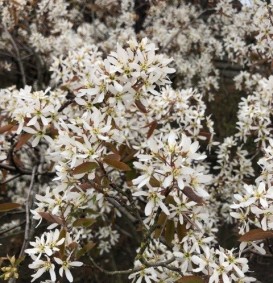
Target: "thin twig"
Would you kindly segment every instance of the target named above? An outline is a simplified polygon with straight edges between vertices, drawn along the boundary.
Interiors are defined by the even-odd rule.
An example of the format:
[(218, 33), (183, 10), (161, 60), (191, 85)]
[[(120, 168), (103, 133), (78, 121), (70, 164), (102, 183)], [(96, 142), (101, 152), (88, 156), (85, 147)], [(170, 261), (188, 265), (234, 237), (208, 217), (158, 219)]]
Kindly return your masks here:
[(25, 203), (26, 217), (26, 222), (25, 229), (24, 240), (19, 256), (19, 258), (23, 256), (26, 247), (27, 247), (29, 239), (30, 223), (30, 202), (31, 192), (33, 188), (34, 184), (35, 176), (36, 176), (37, 166), (34, 166), (32, 172), (31, 180), (26, 201)]
[(129, 274), (133, 273), (138, 272), (145, 269), (145, 268), (152, 267), (164, 267), (168, 269), (176, 272), (180, 274), (181, 273), (180, 269), (173, 266), (169, 266), (169, 264), (175, 261), (175, 257), (173, 257), (169, 259), (164, 261), (154, 262), (149, 262), (143, 259), (143, 266), (131, 268), (131, 269), (124, 270), (120, 270), (112, 271), (106, 270), (98, 265), (93, 259), (90, 255), (89, 258), (89, 259), (95, 268), (96, 268), (103, 273), (107, 274), (108, 275), (114, 275)]
[(7, 233), (13, 230), (26, 223), (26, 221), (24, 221), (11, 227), (5, 230), (1, 231), (0, 230), (0, 235), (6, 234)]
[(8, 179), (0, 183), (0, 185), (2, 185), (6, 184), (15, 179), (23, 175), (20, 173), (16, 175), (11, 177), (11, 178)]
[(123, 214), (132, 222), (135, 223), (139, 221), (131, 214), (120, 204), (113, 198), (109, 196), (105, 198), (110, 202), (108, 203), (110, 203), (116, 208)]
[(26, 85), (26, 77), (24, 67), (22, 62), (20, 53), (16, 43), (13, 38), (12, 36), (5, 25), (5, 23), (3, 26), (6, 33), (8, 35), (14, 49), (16, 53), (16, 60), (17, 60), (20, 71), (22, 77), (22, 81), (24, 86)]

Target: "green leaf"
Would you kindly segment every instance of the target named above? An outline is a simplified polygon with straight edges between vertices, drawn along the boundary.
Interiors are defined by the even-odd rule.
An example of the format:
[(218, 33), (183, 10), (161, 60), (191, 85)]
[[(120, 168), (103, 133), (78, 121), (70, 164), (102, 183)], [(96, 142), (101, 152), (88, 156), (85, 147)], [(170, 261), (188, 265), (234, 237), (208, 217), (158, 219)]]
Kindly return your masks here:
[(121, 171), (130, 171), (131, 169), (126, 163), (119, 161), (115, 159), (109, 158), (104, 158), (103, 161), (110, 166)]
[(190, 276), (184, 276), (177, 280), (175, 283), (204, 283), (204, 281), (201, 277), (192, 275), (188, 275)]
[(84, 247), (83, 245), (83, 248), (78, 251), (77, 250), (76, 257), (79, 258), (88, 252), (95, 247), (96, 243), (95, 243), (91, 241), (92, 242), (88, 242)]
[(16, 203), (3, 203), (1, 204), (0, 205), (0, 212), (5, 212), (16, 209), (20, 207), (21, 207), (21, 205)]
[(83, 163), (79, 165), (72, 170), (72, 175), (82, 174), (87, 172), (91, 172), (92, 171), (98, 167), (98, 164), (95, 162), (87, 162)]
[(19, 257), (17, 260), (16, 258), (15, 265), (17, 266), (21, 264), (21, 263), (25, 258), (25, 256), (23, 256)]
[(162, 232), (165, 227), (167, 219), (167, 215), (163, 212), (161, 212), (158, 219), (157, 223), (158, 229), (157, 227), (154, 233), (154, 238), (159, 238), (161, 236)]
[(95, 219), (89, 218), (82, 218), (75, 220), (73, 223), (73, 227), (84, 227), (86, 228), (92, 226), (96, 221)]
[(240, 242), (244, 242), (260, 240), (264, 240), (268, 238), (273, 238), (273, 232), (271, 231), (265, 231), (261, 229), (253, 229), (246, 233), (242, 236), (239, 239)]

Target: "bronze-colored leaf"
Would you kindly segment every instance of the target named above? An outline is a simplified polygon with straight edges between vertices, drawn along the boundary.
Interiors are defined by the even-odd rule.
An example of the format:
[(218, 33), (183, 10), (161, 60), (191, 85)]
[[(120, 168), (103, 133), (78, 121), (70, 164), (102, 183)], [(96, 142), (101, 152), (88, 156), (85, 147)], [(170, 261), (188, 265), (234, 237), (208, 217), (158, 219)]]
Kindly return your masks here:
[(34, 135), (29, 133), (28, 133), (25, 133), (21, 134), (17, 143), (15, 147), (15, 150), (19, 150), (23, 145), (27, 143), (29, 139)]
[(115, 153), (107, 155), (103, 158), (118, 160), (116, 161), (120, 161), (120, 155)]
[(126, 163), (110, 158), (105, 158), (103, 159), (104, 163), (105, 163), (112, 167), (121, 171), (130, 171), (131, 169)]
[(160, 182), (153, 176), (151, 176), (149, 183), (152, 187), (160, 187)]
[(273, 238), (273, 231), (265, 231), (261, 229), (253, 229), (246, 233), (242, 236), (239, 239), (240, 242), (246, 242), (251, 241), (264, 240), (268, 238)]
[(167, 220), (166, 224), (165, 233), (165, 239), (167, 243), (167, 244), (171, 245), (172, 242), (174, 238), (175, 230), (174, 221), (172, 220)]
[(187, 275), (189, 276), (184, 276), (177, 280), (175, 283), (203, 283), (205, 282), (201, 277), (192, 275)]
[(12, 129), (14, 126), (13, 124), (8, 124), (6, 125), (5, 125), (1, 127), (0, 128), (0, 134), (2, 134)]
[(0, 212), (5, 212), (13, 210), (18, 208), (22, 206), (21, 205), (17, 203), (3, 203), (1, 204), (0, 205)]
[(204, 200), (193, 191), (193, 189), (188, 186), (185, 186), (182, 191), (189, 199), (199, 204), (204, 204), (205, 202)]
[(187, 234), (186, 225), (184, 224), (180, 224), (180, 222), (178, 222), (177, 225), (176, 229), (179, 240), (182, 241), (182, 240)]
[[(59, 249), (59, 253), (61, 257), (61, 259), (63, 259), (65, 254), (65, 245), (66, 245), (65, 241), (58, 247)], [(59, 240), (60, 240), (64, 238), (66, 238), (66, 231), (67, 233), (66, 229), (61, 229), (59, 237), (58, 241)]]
[(115, 145), (108, 142), (106, 142), (104, 143), (106, 147), (114, 153), (117, 154), (119, 154), (119, 152)]
[(138, 109), (143, 113), (148, 113), (147, 109), (146, 108), (142, 103), (140, 100), (135, 100), (135, 103)]
[(81, 164), (76, 167), (72, 170), (72, 175), (82, 174), (85, 173), (90, 172), (98, 167), (98, 164), (95, 162), (85, 162)]
[(154, 121), (149, 124), (149, 129), (147, 133), (147, 138), (149, 139), (152, 135), (154, 131), (157, 127), (158, 125), (157, 121)]
[(52, 223), (62, 224), (62, 220), (58, 217), (48, 212), (38, 212), (40, 216), (49, 222)]
[(73, 227), (84, 227), (86, 228), (92, 226), (96, 221), (95, 219), (91, 218), (82, 218), (75, 220), (73, 223)]

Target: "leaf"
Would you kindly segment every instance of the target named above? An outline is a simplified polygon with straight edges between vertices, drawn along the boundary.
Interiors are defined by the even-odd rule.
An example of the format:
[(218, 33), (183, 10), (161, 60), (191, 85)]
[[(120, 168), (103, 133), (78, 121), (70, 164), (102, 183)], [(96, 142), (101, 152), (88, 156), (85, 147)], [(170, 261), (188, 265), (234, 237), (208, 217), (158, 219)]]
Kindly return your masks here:
[(21, 205), (16, 203), (3, 203), (1, 204), (0, 205), (0, 212), (5, 212), (16, 209), (20, 207), (21, 207)]
[(135, 100), (135, 103), (138, 109), (143, 113), (148, 113), (147, 109), (146, 108), (142, 103), (140, 100)]
[(19, 257), (18, 259), (16, 259), (15, 263), (16, 267), (17, 265), (18, 267), (25, 258), (25, 256), (23, 256)]
[(149, 139), (152, 135), (154, 131), (157, 127), (158, 125), (157, 121), (154, 121), (149, 124), (149, 129), (147, 133), (147, 138)]
[(117, 154), (119, 154), (119, 152), (116, 147), (116, 146), (108, 142), (105, 142), (105, 146), (114, 153)]
[(91, 218), (82, 218), (75, 220), (73, 223), (73, 227), (87, 227), (85, 228), (92, 226), (96, 221), (95, 219)]
[(120, 161), (120, 155), (115, 153), (107, 155), (103, 158), (109, 159), (113, 159), (119, 161)]
[(163, 212), (161, 212), (158, 219), (157, 224), (158, 227), (156, 229), (154, 233), (154, 238), (159, 238), (161, 235), (165, 227), (167, 219), (167, 215)]
[(175, 230), (174, 221), (172, 220), (167, 220), (165, 231), (165, 239), (167, 243), (167, 244), (171, 245), (172, 242), (174, 238)]
[(82, 174), (88, 172), (90, 172), (98, 167), (98, 164), (95, 162), (85, 162), (75, 167), (72, 171), (72, 175)]
[(83, 248), (78, 251), (76, 257), (79, 258), (88, 252), (95, 247), (96, 243), (92, 242), (88, 242)]
[(154, 176), (151, 176), (149, 183), (152, 187), (160, 187), (161, 184), (160, 183)]
[(187, 234), (186, 225), (184, 224), (180, 224), (180, 221), (179, 223), (178, 221), (176, 230), (177, 232), (178, 238), (181, 242), (182, 240), (186, 235)]
[(130, 171), (131, 169), (126, 163), (110, 158), (104, 158), (103, 161), (110, 166), (115, 168), (121, 171)]
[(15, 150), (19, 150), (23, 145), (27, 143), (29, 139), (34, 135), (29, 133), (23, 133), (25, 134), (21, 134), (17, 143), (15, 147)]
[(38, 212), (40, 216), (46, 220), (51, 223), (55, 223), (62, 224), (62, 220), (58, 217), (51, 214), (52, 213), (44, 212)]
[[(64, 258), (65, 252), (65, 244), (66, 246), (65, 240), (59, 247), (59, 252), (61, 256), (61, 258)], [(60, 240), (64, 238), (66, 238), (66, 229), (62, 229), (60, 232), (59, 239), (57, 240)]]
[(240, 242), (244, 242), (260, 240), (264, 240), (268, 238), (273, 238), (273, 232), (271, 231), (265, 231), (261, 229), (253, 229), (246, 233), (242, 236), (239, 239)]
[(0, 128), (0, 134), (2, 134), (12, 129), (14, 126), (13, 124), (8, 124), (6, 125), (5, 125), (1, 127)]
[(193, 189), (188, 186), (185, 186), (182, 191), (183, 191), (184, 194), (191, 200), (199, 204), (203, 204), (205, 203), (203, 199), (194, 192)]
[(184, 276), (179, 279), (176, 281), (174, 282), (177, 283), (205, 283), (204, 280), (200, 277), (198, 276), (191, 275), (187, 276)]

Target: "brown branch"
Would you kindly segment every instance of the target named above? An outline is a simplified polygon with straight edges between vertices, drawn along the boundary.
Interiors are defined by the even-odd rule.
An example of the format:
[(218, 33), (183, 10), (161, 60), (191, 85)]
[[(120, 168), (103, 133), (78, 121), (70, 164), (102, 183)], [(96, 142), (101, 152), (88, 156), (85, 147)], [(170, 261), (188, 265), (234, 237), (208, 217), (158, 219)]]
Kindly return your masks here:
[(17, 60), (20, 71), (22, 77), (22, 81), (24, 86), (26, 85), (26, 77), (24, 68), (23, 63), (21, 59), (21, 56), (18, 48), (17, 45), (12, 36), (5, 25), (4, 23), (3, 25), (4, 29), (9, 38), (14, 49), (16, 53), (16, 60)]

